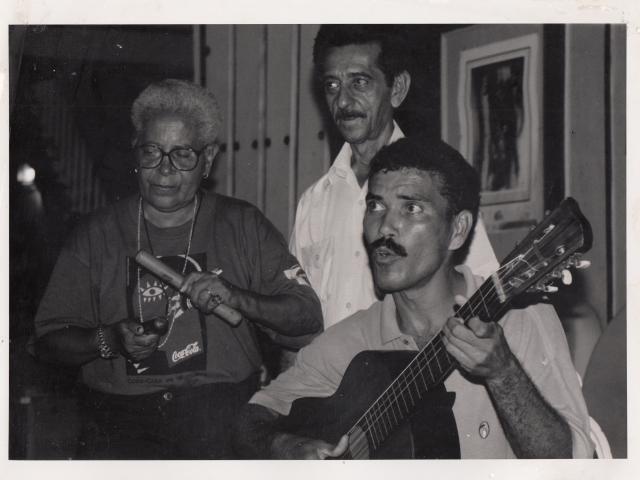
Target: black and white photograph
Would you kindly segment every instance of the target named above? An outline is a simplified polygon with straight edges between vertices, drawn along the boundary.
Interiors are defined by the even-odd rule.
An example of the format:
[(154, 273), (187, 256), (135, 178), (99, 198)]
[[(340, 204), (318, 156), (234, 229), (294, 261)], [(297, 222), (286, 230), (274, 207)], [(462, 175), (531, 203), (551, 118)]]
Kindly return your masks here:
[[(185, 468), (205, 474), (386, 477), (394, 471), (464, 478), (475, 471), (482, 478), (577, 478), (628, 477), (633, 456), (633, 328), (627, 325), (627, 285), (634, 273), (627, 245), (627, 211), (633, 208), (631, 173), (633, 44), (639, 27), (630, 10), (588, 18), (586, 9), (538, 17), (471, 21), (469, 15), (429, 15), (429, 6), (406, 0), (417, 14), (400, 20), (371, 13), (371, 20), (360, 24), (353, 15), (275, 20), (274, 10), (265, 15), (212, 15), (212, 5), (175, 18), (165, 12), (96, 21), (95, 12), (78, 18), (37, 14), (28, 21), (15, 10), (7, 21), (6, 209), (8, 326), (2, 336), (6, 363), (6, 478), (19, 479), (50, 473), (56, 478), (133, 478), (148, 469), (155, 475), (179, 476)], [(338, 460), (309, 464), (290, 460)]]

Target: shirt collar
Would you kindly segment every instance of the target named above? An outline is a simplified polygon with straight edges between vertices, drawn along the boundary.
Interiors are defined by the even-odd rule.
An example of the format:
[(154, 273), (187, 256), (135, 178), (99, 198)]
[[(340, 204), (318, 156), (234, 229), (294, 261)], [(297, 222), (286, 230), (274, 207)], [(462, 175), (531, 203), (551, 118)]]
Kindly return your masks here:
[[(397, 319), (395, 303), (391, 294), (387, 294), (382, 301), (380, 311), (381, 339), (383, 345), (405, 335), (400, 331)], [(460, 265), (453, 268), (464, 275), (466, 286), (466, 295), (469, 299), (482, 283), (482, 278), (474, 275), (467, 265)]]
[(399, 328), (396, 313), (396, 307), (391, 294), (387, 294), (382, 301), (382, 304), (380, 310), (381, 339), (383, 345), (392, 341), (404, 335)]
[[(342, 178), (346, 178), (349, 174), (353, 175), (353, 172), (351, 168), (352, 149), (349, 143), (345, 142), (336, 157), (330, 170), (330, 172)], [(394, 119), (393, 124), (393, 129), (392, 134), (387, 143), (387, 145), (396, 141), (401, 138), (404, 138), (404, 134)]]

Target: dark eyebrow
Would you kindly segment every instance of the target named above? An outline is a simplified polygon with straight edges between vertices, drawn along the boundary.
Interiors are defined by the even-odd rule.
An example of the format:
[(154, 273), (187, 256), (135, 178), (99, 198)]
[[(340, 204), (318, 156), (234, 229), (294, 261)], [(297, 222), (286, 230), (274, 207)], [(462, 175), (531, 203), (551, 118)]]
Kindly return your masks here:
[(418, 194), (414, 195), (401, 194), (396, 197), (403, 200), (421, 201), (423, 202), (427, 202), (430, 200), (426, 197)]
[(366, 200), (380, 200), (382, 197), (378, 195), (374, 194), (370, 192), (369, 191), (366, 195)]
[(370, 79), (374, 77), (368, 73), (360, 71), (355, 71), (357, 72), (350, 72), (347, 74), (350, 78), (359, 77), (365, 77)]
[[(347, 76), (350, 78), (361, 77), (365, 77), (372, 80), (373, 76), (372, 75), (363, 71), (356, 71), (354, 72), (347, 72)], [(322, 80), (325, 81), (332, 79), (336, 79), (339, 77), (338, 76), (330, 73), (326, 73), (322, 76)]]

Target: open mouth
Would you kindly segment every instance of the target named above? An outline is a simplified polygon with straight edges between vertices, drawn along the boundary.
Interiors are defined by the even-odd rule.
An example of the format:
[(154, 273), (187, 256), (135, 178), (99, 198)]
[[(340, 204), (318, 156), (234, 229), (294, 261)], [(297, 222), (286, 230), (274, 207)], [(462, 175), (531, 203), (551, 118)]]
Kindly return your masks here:
[(340, 123), (347, 124), (356, 122), (362, 119), (362, 117), (358, 116), (348, 116), (346, 117), (341, 117), (339, 120)]
[(380, 247), (375, 249), (373, 253), (373, 259), (376, 263), (381, 264), (387, 264), (392, 262), (402, 257), (394, 252), (390, 249), (385, 247)]

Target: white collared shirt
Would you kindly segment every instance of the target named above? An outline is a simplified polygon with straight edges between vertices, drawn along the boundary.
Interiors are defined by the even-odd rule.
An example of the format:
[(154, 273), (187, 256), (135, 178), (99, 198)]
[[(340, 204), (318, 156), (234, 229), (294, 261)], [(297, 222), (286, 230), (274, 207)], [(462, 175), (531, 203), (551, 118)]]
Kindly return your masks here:
[[(363, 222), (367, 182), (361, 188), (351, 167), (352, 149), (346, 142), (342, 147), (329, 171), (305, 191), (298, 204), (295, 223), (290, 240), (290, 249), (300, 262), (321, 302), (325, 329), (359, 310), (366, 309), (377, 299), (363, 239)], [(475, 272), (485, 278), (496, 270), (499, 265), (488, 238), (481, 217), (477, 224), (473, 241), (465, 263)], [(392, 143), (405, 136), (394, 121), (394, 129), (388, 143)]]

